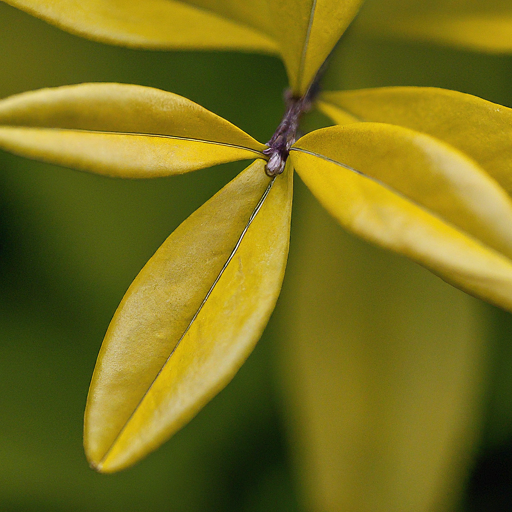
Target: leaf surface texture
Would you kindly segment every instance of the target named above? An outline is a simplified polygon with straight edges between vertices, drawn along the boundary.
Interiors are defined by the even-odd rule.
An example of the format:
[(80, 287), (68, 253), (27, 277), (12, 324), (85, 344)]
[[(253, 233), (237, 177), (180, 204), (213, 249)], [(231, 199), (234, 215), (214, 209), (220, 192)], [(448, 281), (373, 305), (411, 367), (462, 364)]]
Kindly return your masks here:
[(291, 157), (294, 166), (301, 177), (324, 206), (343, 226), (366, 239), (407, 256), (425, 266), (456, 286), (512, 311), (512, 203), (505, 191), (474, 162), (452, 147), (424, 134), (396, 126), (377, 123), (356, 123), (316, 131), (300, 139), (292, 148)]
[(131, 178), (147, 178), (182, 173), (222, 163), (259, 157), (264, 146), (235, 126), (191, 101), (177, 95), (147, 87), (119, 84), (82, 84), (20, 94), (0, 101), (0, 148), (28, 157), (82, 170), (113, 176)]
[(85, 418), (85, 448), (89, 460), (99, 471), (112, 472), (132, 464), (158, 446), (194, 416), (200, 408), (228, 383), (253, 349), (267, 322), (279, 294), (288, 252), (291, 199), (291, 171), (277, 178), (269, 189), (270, 180), (264, 172), (265, 161), (257, 160), (189, 218), (168, 238), (146, 265), (132, 284), (114, 316), (101, 349), (90, 389)]
[(242, 0), (186, 0), (186, 3), (197, 7), (205, 11), (209, 11), (240, 24), (246, 25), (262, 33), (272, 36), (270, 26), (271, 0), (251, 0), (250, 2)]

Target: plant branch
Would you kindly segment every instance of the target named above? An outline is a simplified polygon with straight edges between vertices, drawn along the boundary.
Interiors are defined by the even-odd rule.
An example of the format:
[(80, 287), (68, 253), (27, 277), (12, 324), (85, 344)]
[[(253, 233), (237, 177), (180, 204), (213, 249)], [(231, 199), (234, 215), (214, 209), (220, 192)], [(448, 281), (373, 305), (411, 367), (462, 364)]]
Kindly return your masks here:
[(283, 173), (290, 149), (297, 139), (297, 132), (301, 116), (310, 110), (314, 100), (319, 92), (319, 85), (318, 80), (314, 80), (305, 95), (299, 98), (292, 96), (290, 89), (285, 92), (286, 111), (281, 121), (272, 137), (267, 144), (268, 148), (262, 152), (269, 157), (266, 167), (266, 172), (268, 176), (273, 177)]

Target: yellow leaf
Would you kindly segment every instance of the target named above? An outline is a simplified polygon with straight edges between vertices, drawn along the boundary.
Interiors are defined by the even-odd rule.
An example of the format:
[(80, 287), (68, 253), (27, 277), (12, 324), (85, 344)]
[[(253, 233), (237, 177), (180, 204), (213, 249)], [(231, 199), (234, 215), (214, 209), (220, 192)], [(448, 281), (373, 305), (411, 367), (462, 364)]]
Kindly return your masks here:
[(73, 33), (104, 42), (134, 47), (166, 49), (232, 49), (277, 54), (281, 55), (288, 73), (291, 88), (296, 96), (303, 96), (317, 72), (343, 33), (356, 15), (363, 0), (256, 0), (249, 2), (242, 0), (148, 0), (141, 2), (134, 0), (55, 0), (51, 2), (43, 0), (4, 0), (10, 4)]
[(290, 444), (306, 501), (304, 509), (313, 511), (402, 512), (455, 511), (481, 434), (488, 350), (491, 346), (483, 304), (448, 285), (409, 261), (370, 245), (342, 231), (309, 195), (299, 196), (304, 201), (295, 205), (294, 228), (295, 243), (302, 249), (291, 260), (280, 313), (283, 332), (279, 340), (283, 345), (279, 359), (284, 368), (286, 408), (283, 415), (291, 435)]
[(265, 34), (270, 35), (270, 9), (269, 0), (251, 0), (250, 2), (245, 0), (185, 0), (186, 3), (196, 6), (203, 10), (214, 12), (226, 19), (232, 20), (239, 24), (246, 25), (256, 30)]
[(279, 294), (287, 257), (288, 247), (292, 184), (290, 171), (272, 181), (265, 174), (263, 160), (257, 160), (189, 218), (171, 235), (146, 265), (130, 287), (111, 323), (99, 355), (88, 398), (85, 421), (85, 449), (91, 465), (103, 472), (112, 472), (130, 465), (157, 447), (187, 422), (218, 392), (229, 382), (252, 350), (267, 322)]
[(508, 195), (471, 160), (453, 148), (429, 136), (401, 127), (375, 123), (355, 123), (340, 127), (332, 127), (314, 132), (300, 139), (292, 148), (291, 155), (292, 163), (304, 181), (328, 211), (345, 227), (366, 239), (407, 256), (425, 266), (462, 289), (512, 311), (512, 203)]
[(119, 84), (82, 84), (20, 94), (0, 101), (0, 148), (28, 157), (96, 173), (129, 178), (147, 178), (182, 173), (226, 162), (255, 158), (262, 155), (263, 145), (232, 124), (189, 100), (174, 94), (147, 87)]
[(512, 109), (463, 93), (435, 88), (409, 87), (390, 87), (344, 92), (324, 92), (318, 105), (322, 111), (337, 123), (346, 124), (348, 115), (360, 121), (374, 121), (399, 125), (431, 135), (446, 142), (460, 150), (476, 161), (485, 171), (496, 179), (508, 192), (512, 194)]
[(270, 0), (272, 18), (275, 38), (279, 43), (279, 47), (288, 73), (291, 87), (295, 95), (302, 96), (307, 90), (319, 69), (356, 14), (363, 0)]
[(237, 20), (223, 17), (213, 10), (193, 6), (191, 2), (184, 2), (171, 0), (58, 0), (3, 0), (16, 7), (70, 32), (98, 41), (127, 46), (155, 49), (231, 49), (272, 53), (277, 53), (276, 43), (264, 34)]
[(390, 0), (382, 1), (377, 0), (368, 2), (357, 23), (359, 29), (370, 36), (382, 35), (394, 38), (400, 37), (445, 44), (488, 52), (507, 53), (512, 52), (512, 3), (508, 0), (470, 0), (458, 1), (436, 0)]

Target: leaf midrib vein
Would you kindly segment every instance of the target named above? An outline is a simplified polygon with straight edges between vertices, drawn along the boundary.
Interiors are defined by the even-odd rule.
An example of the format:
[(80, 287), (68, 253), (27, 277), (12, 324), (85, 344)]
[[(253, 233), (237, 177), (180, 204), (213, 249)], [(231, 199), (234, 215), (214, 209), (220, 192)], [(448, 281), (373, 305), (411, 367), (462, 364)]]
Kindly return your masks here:
[(275, 176), (270, 182), (252, 212), (234, 247), (213, 283), (206, 294), (195, 313), (158, 372), (139, 401), (130, 415), (127, 419), (99, 462), (96, 466), (99, 470), (106, 460), (141, 405), (151, 390), (153, 386), (169, 362), (184, 338), (187, 334), (211, 295), (222, 276), (237, 252), (249, 228), (260, 211), (272, 188), (276, 178)]
[(71, 132), (86, 133), (102, 135), (131, 136), (148, 137), (169, 139), (203, 143), (250, 151), (256, 154), (261, 158), (266, 160), (269, 158), (260, 151), (246, 146), (212, 140), (189, 137), (169, 135), (154, 133), (123, 132), (117, 131), (109, 131), (68, 128), (49, 127), (27, 126), (18, 125), (14, 126), (6, 125), (0, 125), (0, 128), (17, 128), (38, 130), (45, 131), (58, 131)]
[(317, 0), (313, 0), (311, 8), (309, 20), (306, 34), (301, 55), (301, 59), (299, 64), (298, 77), (298, 85), (300, 89), (302, 83), (305, 65), (306, 57), (307, 52), (315, 13), (316, 8)]

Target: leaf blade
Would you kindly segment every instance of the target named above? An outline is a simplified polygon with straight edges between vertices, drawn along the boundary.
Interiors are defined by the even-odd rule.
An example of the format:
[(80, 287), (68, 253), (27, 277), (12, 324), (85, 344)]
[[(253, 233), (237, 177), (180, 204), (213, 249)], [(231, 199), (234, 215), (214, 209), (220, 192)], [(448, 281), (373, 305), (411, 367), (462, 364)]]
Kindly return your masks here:
[[(188, 219), (169, 238), (144, 268), (131, 286), (113, 319), (100, 354), (92, 383), (86, 411), (85, 444), (89, 461), (101, 471), (111, 472), (130, 465), (160, 444), (185, 423), (232, 378), (255, 344), (269, 317), (280, 289), (287, 254), (291, 198), (291, 174), (276, 181), (226, 268), (221, 272), (269, 183), (264, 171), (264, 161), (258, 160)], [(208, 296), (211, 285), (221, 273), (221, 278)], [(170, 364), (164, 364), (175, 348)], [(245, 297), (244, 286), (252, 292)], [(177, 392), (169, 397), (169, 387)], [(166, 418), (160, 421), (153, 414)], [(188, 328), (198, 310), (199, 314)], [(126, 351), (132, 345), (134, 352)]]
[[(402, 128), (366, 123), (358, 123), (340, 127), (335, 127), (317, 131), (298, 141), (290, 153), (293, 163), (301, 177), (324, 206), (343, 226), (368, 240), (409, 257), (458, 287), (508, 309), (512, 309), (512, 265), (510, 261), (511, 220), (512, 208), (507, 195), (470, 161), (431, 138)], [(395, 157), (397, 146), (392, 140), (401, 137), (402, 153), (407, 150), (406, 167), (396, 170), (401, 157)], [(458, 179), (471, 174), (471, 183), (463, 180), (459, 186)], [(499, 215), (493, 207), (499, 203)], [(408, 178), (405, 171), (409, 171), (412, 177)], [(326, 134), (332, 137), (326, 142)], [(425, 158), (417, 160), (422, 153)], [(403, 183), (407, 178), (411, 183)]]
[(161, 49), (230, 49), (268, 53), (276, 53), (276, 45), (268, 36), (243, 23), (228, 19), (214, 12), (199, 8), (191, 4), (173, 0), (147, 0), (141, 3), (134, 0), (70, 0), (56, 0), (50, 3), (43, 0), (3, 0), (7, 3), (72, 33), (102, 42), (138, 48)]
[(257, 152), (234, 146), (198, 140), (155, 136), (73, 131), (69, 130), (45, 130), (29, 128), (0, 128), (0, 147), (24, 157), (111, 177), (144, 179), (162, 177), (184, 173), (234, 161), (250, 159), (260, 156)]
[(87, 171), (122, 177), (144, 177), (164, 176), (193, 170), (225, 162), (259, 157), (264, 146), (227, 121), (186, 99), (174, 94), (150, 88), (121, 84), (82, 84), (20, 94), (0, 101), (0, 148), (34, 158)]
[(294, 217), (294, 238), (302, 250), (293, 258), (287, 271), (288, 283), (280, 313), (287, 315), (282, 325), (288, 330), (280, 337), (286, 412), (283, 416), (294, 439), (292, 446), (299, 468), (304, 468), (301, 483), (311, 510), (362, 510), (376, 512), (402, 511), (452, 510), (460, 500), (460, 491), (480, 435), (482, 394), (489, 343), (484, 305), (441, 281), (415, 264), (345, 233), (310, 194), (303, 194)]
[(492, 176), (511, 194), (512, 190), (512, 109), (498, 105), (468, 94), (443, 89), (418, 87), (387, 87), (383, 88), (341, 92), (334, 91), (322, 93), (318, 106), (324, 113), (336, 122), (347, 123), (347, 115), (361, 121), (369, 121), (388, 123), (406, 127), (435, 137), (446, 142), (460, 150), (472, 158)]
[(225, 18), (240, 24), (248, 26), (262, 33), (272, 36), (270, 29), (270, 8), (268, 0), (256, 0), (249, 2), (245, 2), (238, 0), (185, 0), (186, 3), (197, 7), (201, 9), (213, 12)]

